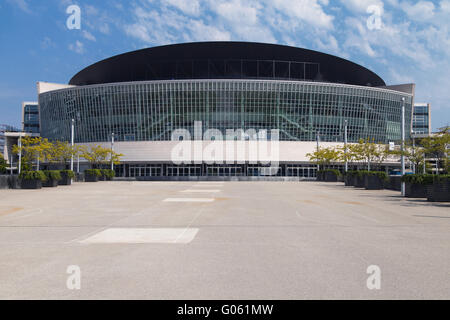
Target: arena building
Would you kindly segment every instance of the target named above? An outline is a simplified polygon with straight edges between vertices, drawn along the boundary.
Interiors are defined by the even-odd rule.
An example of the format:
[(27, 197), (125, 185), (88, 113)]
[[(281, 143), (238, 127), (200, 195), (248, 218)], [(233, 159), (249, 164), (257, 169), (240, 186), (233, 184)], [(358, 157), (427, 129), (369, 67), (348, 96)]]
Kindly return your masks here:
[[(401, 111), (404, 97), (407, 129), (411, 127), (414, 84), (389, 86), (377, 75), (364, 67), (347, 60), (320, 52), (280, 45), (242, 42), (202, 42), (162, 46), (126, 53), (95, 63), (76, 74), (67, 85), (38, 83), (41, 136), (53, 140), (71, 141), (71, 122), (75, 120), (75, 143), (89, 145), (99, 144), (109, 147), (113, 135), (115, 151), (124, 154), (121, 165), (115, 167), (117, 175), (126, 177), (235, 176), (241, 177), (265, 175), (267, 166), (277, 169), (269, 172), (278, 176), (315, 177), (316, 167), (305, 155), (317, 148), (316, 139), (323, 146), (338, 145), (344, 143), (344, 124), (348, 123), (348, 142), (356, 142), (362, 138), (370, 138), (380, 143), (399, 142), (401, 138)], [(269, 144), (268, 151), (260, 152), (264, 143)], [(255, 142), (258, 152), (252, 152)]]

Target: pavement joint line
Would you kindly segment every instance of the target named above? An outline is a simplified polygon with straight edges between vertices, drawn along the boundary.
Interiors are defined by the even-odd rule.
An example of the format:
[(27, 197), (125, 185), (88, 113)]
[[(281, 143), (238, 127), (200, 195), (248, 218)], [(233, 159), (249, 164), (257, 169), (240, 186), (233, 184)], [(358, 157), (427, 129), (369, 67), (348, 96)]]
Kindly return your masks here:
[(182, 234), (180, 234), (178, 238), (175, 241), (176, 244), (180, 238), (188, 231), (186, 230), (189, 230), (194, 222), (202, 213), (204, 209), (204, 207), (200, 208), (200, 209), (198, 213), (192, 220), (185, 229)]
[(182, 193), (217, 193), (222, 191), (218, 189), (208, 189), (210, 190), (202, 189), (186, 189), (188, 190), (180, 191)]
[(167, 198), (162, 202), (190, 202), (194, 203), (199, 202), (210, 203), (215, 201), (215, 199), (213, 198)]

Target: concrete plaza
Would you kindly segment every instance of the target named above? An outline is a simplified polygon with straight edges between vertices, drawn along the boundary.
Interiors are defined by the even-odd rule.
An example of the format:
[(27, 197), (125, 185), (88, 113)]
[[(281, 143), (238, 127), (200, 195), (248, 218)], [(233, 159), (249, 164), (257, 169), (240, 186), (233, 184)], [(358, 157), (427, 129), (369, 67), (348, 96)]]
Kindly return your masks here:
[[(298, 182), (100, 182), (96, 183), (78, 183), (53, 189), (31, 190), (0, 190), (0, 299), (427, 299), (450, 299), (450, 204), (429, 203), (419, 199), (403, 199), (394, 191), (369, 191), (345, 187), (340, 183)], [(366, 284), (367, 268), (372, 265), (380, 266), (381, 274), (381, 290), (369, 290)], [(67, 268), (72, 265), (79, 266), (81, 273), (81, 290), (67, 289)]]

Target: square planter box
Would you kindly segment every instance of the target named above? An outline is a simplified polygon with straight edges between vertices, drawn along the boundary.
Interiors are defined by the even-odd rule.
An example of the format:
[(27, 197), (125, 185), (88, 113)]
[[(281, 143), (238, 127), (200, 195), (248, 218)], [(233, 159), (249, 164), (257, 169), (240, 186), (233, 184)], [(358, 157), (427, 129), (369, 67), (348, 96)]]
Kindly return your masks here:
[(449, 181), (445, 181), (443, 182), (436, 182), (431, 185), (427, 185), (427, 200), (431, 202), (450, 202), (450, 183)]
[(97, 182), (99, 181), (99, 177), (96, 175), (85, 174), (85, 182)]
[(366, 175), (365, 178), (365, 188), (368, 190), (380, 190), (384, 189), (384, 180), (380, 178), (377, 176), (370, 175)]
[(324, 181), (329, 182), (338, 182), (338, 176), (333, 172), (326, 171), (324, 175)]
[(316, 180), (319, 181), (324, 181), (324, 172), (319, 172), (318, 171)]
[(401, 176), (389, 176), (389, 180), (386, 184), (386, 188), (390, 190), (399, 191), (401, 191)]
[(98, 181), (107, 181), (107, 180), (106, 176), (101, 175), (103, 176), (98, 177)]
[(45, 187), (57, 187), (58, 185), (58, 180), (50, 179), (49, 178), (46, 182), (42, 183), (42, 186)]
[(345, 186), (353, 186), (354, 184), (354, 177), (351, 175), (346, 175), (344, 178)]
[(58, 184), (61, 185), (67, 186), (72, 184), (72, 179), (70, 178), (66, 175), (62, 173), (61, 172), (62, 180), (60, 180)]
[(42, 181), (40, 180), (21, 180), (21, 188), (24, 189), (41, 189), (42, 187)]
[(405, 196), (408, 198), (427, 198), (427, 185), (423, 184), (416, 184), (408, 183), (409, 182), (405, 183)]
[(365, 176), (355, 176), (355, 182), (354, 187), (359, 188), (365, 188)]

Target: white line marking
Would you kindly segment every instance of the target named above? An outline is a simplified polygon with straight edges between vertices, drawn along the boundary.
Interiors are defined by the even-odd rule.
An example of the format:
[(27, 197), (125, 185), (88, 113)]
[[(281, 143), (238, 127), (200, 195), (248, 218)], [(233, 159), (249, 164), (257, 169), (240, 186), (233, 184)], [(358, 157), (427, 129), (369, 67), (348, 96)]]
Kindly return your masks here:
[(163, 201), (164, 202), (212, 202), (216, 200), (213, 198), (168, 198)]
[(96, 234), (84, 240), (80, 241), (80, 243), (89, 244), (98, 244), (102, 243), (117, 244), (133, 244), (156, 243), (162, 244), (165, 243), (177, 243), (186, 244), (191, 242), (200, 230), (196, 228), (110, 228)]

